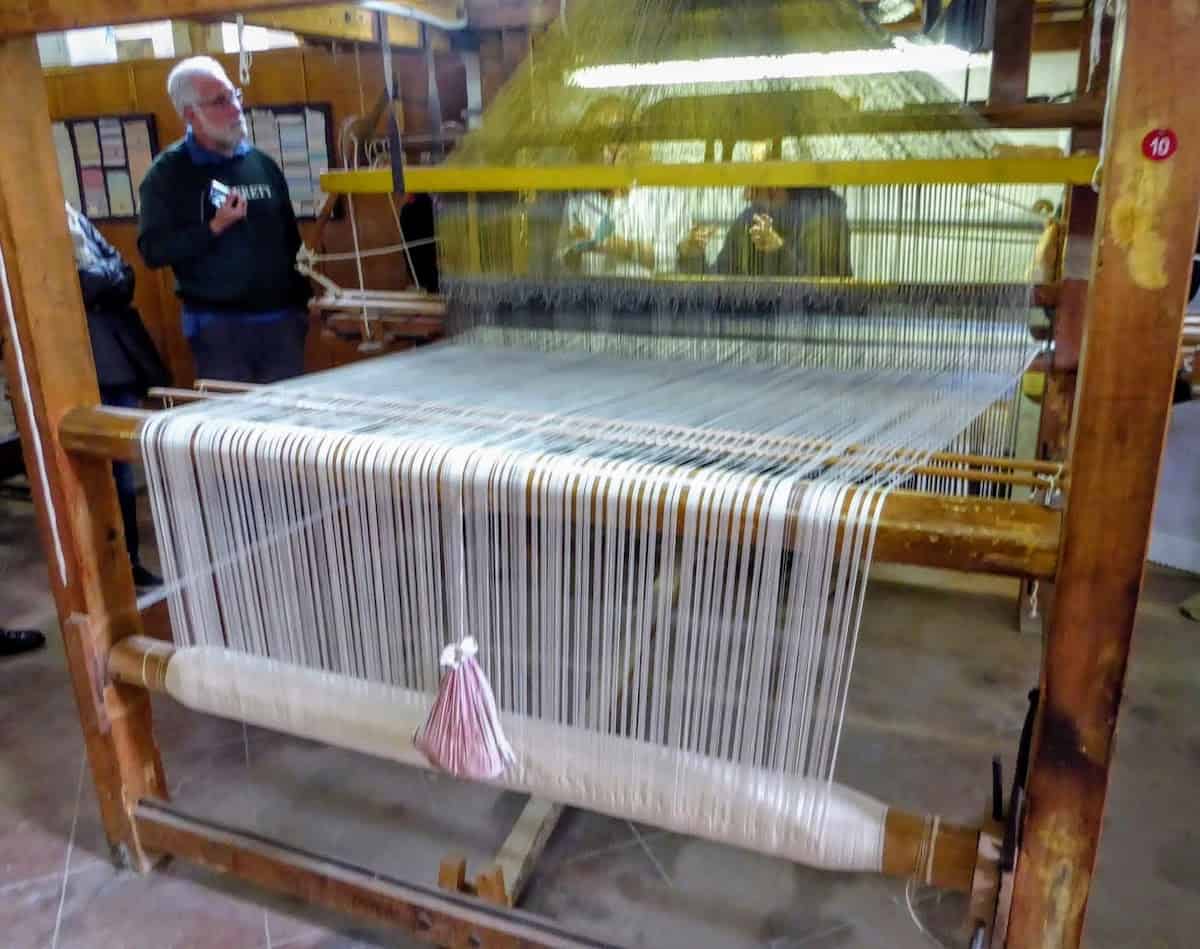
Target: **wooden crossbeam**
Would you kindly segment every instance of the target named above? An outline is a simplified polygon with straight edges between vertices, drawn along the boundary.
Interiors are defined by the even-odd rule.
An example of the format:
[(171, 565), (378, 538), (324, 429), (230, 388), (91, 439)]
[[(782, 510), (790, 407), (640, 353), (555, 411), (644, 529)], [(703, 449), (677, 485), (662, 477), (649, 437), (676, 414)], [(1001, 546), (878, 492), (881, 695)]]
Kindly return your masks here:
[[(883, 503), (874, 544), (872, 560), (1015, 576), (1052, 577), (1057, 562), (1060, 513), (1038, 504), (1003, 501), (974, 497), (954, 497), (899, 490), (890, 492)], [(66, 450), (88, 457), (121, 460), (139, 459), (139, 430), (148, 413), (133, 410), (98, 408), (72, 410), (62, 421), (59, 432)], [(850, 495), (843, 510), (848, 511), (853, 501)]]
[(313, 4), (304, 0), (6, 0), (0, 4), (0, 37), (125, 24), (166, 19), (205, 19), (224, 14), (229, 18), (240, 13), (309, 6)]
[(192, 816), (154, 801), (142, 800), (132, 811), (139, 836), (158, 852), (179, 857), (219, 873), (227, 873), (267, 889), (336, 911), (405, 930), (423, 942), (456, 949), (523, 949), (527, 947), (599, 948), (611, 945), (568, 930), (550, 919), (496, 906), (465, 895), (410, 882), (244, 831)]

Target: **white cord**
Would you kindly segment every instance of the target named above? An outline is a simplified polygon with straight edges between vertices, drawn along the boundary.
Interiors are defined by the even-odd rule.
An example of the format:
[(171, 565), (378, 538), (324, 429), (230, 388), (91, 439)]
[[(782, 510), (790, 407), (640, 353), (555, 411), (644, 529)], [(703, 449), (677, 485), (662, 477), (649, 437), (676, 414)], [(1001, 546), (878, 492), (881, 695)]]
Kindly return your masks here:
[(238, 14), (236, 18), (236, 25), (239, 59), (238, 63), (239, 75), (239, 80), (243, 87), (250, 85), (251, 79), (252, 52), (247, 48), (244, 39), (244, 32), (245, 26), (244, 15)]
[(434, 238), (426, 239), (415, 242), (408, 242), (405, 238), (398, 211), (393, 194), (389, 193), (387, 197), (397, 231), (401, 239), (401, 243), (397, 246), (402, 247), (413, 283), (420, 290), (424, 290), (419, 281), (416, 269), (411, 256), (410, 247), (434, 242)]
[[(354, 257), (360, 293), (366, 292), (362, 262), (362, 256), (359, 245), (359, 239), (355, 214), (354, 197), (351, 193), (347, 197), (354, 250)], [(365, 339), (370, 339), (370, 321), (367, 307), (363, 305), (361, 312)]]
[(27, 416), (27, 429), (32, 440), (38, 479), (41, 485), (43, 502), (47, 509), (47, 519), (53, 543), (59, 581), (65, 587), (68, 582), (67, 564), (59, 529), (59, 520), (49, 480), (42, 431), (38, 423), (25, 358), (20, 330), (16, 318), (2, 249), (0, 249), (0, 300), (3, 304), (8, 321), (8, 343), (13, 349), (13, 356), (20, 388), (22, 406)]
[(950, 945), (942, 940), (926, 927), (917, 914), (913, 900), (913, 894), (916, 884), (916, 880), (911, 878), (905, 884), (905, 903), (912, 922), (919, 932), (934, 945), (942, 949), (954, 949)]

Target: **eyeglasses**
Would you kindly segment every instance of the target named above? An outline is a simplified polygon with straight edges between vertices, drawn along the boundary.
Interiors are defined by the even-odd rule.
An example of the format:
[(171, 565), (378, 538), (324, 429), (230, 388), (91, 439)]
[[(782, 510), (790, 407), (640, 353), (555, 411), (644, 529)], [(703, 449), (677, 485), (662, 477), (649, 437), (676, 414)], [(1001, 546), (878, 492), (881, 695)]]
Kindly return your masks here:
[(210, 99), (198, 101), (192, 104), (196, 107), (201, 108), (226, 108), (235, 104), (240, 107), (243, 101), (243, 90), (236, 88), (228, 92)]

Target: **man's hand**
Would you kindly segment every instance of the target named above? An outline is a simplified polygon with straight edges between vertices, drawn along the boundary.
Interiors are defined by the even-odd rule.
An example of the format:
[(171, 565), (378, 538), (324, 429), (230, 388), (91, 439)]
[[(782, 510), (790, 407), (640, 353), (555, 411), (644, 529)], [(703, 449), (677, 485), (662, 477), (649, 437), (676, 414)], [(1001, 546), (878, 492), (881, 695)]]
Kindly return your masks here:
[(239, 221), (246, 217), (248, 204), (245, 198), (235, 191), (231, 191), (210, 222), (209, 227), (213, 235), (219, 235)]
[(593, 239), (592, 231), (577, 219), (575, 219), (567, 232), (567, 238), (570, 243), (574, 244), (588, 242)]
[(709, 225), (693, 225), (686, 237), (677, 245), (677, 252), (681, 258), (691, 258), (703, 256), (706, 252), (708, 243), (714, 234), (716, 229)]
[(782, 247), (784, 242), (782, 238), (774, 228), (770, 215), (764, 214), (755, 214), (749, 230), (750, 240), (756, 249), (763, 253), (775, 253)]

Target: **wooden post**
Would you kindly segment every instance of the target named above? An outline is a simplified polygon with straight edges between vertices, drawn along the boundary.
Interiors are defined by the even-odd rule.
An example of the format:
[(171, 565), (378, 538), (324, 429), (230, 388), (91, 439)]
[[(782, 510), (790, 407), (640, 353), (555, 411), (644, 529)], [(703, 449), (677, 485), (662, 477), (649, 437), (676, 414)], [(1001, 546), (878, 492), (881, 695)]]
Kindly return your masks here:
[[(1101, 824), (1115, 727), (1143, 570), (1200, 206), (1200, 109), (1190, 91), (1200, 58), (1193, 36), (1200, 23), (1200, 6), (1155, 0), (1131, 0), (1127, 7), (1122, 62), (1114, 63), (1109, 105), (1112, 110), (1103, 176), (1072, 441), (1072, 478), (1043, 672), (1044, 683), (1028, 781), (1028, 807), (1015, 883), (1008, 945), (1013, 949), (1079, 946)], [(1178, 152), (1154, 162), (1143, 154), (1143, 141), (1155, 129), (1171, 129), (1179, 140)]]
[(10, 92), (0, 115), (0, 282), (2, 286), (8, 375), (65, 646), (105, 830), (116, 854), (140, 870), (149, 866), (130, 816), (138, 797), (166, 795), (161, 763), (153, 741), (148, 692), (108, 682), (104, 664), (112, 642), (142, 632), (109, 462), (68, 456), (57, 439), (58, 422), (69, 409), (98, 404), (99, 394), (71, 243), (66, 229), (63, 194), (53, 147), (45, 87), (34, 38), (0, 39), (0, 86)]
[(1025, 103), (1027, 96), (1033, 33), (1033, 19), (1035, 0), (996, 0), (990, 85), (988, 100), (989, 104)]
[[(1045, 383), (1041, 402), (1036, 447), (1037, 460), (1066, 461), (1082, 345), (1097, 209), (1097, 196), (1091, 185), (1077, 185), (1068, 189), (1064, 221), (1066, 235), (1060, 260), (1059, 289), (1053, 320), (1054, 349), (1045, 371)], [(1022, 581), (1018, 597), (1018, 623), (1022, 632), (1041, 634), (1043, 630), (1044, 605), (1049, 601), (1045, 588), (1031, 579)], [(1099, 135), (1094, 129), (1072, 133), (1072, 144), (1075, 149), (1099, 150)]]
[[(1059, 296), (1055, 307), (1053, 332), (1054, 350), (1046, 371), (1046, 384), (1042, 400), (1037, 445), (1038, 460), (1062, 461), (1067, 459), (1070, 428), (1083, 338), (1097, 209), (1097, 196), (1090, 186), (1074, 186), (1069, 191), (1065, 221), (1066, 237), (1063, 252)], [(1098, 142), (1093, 134), (1072, 136), (1074, 140), (1098, 147)]]

